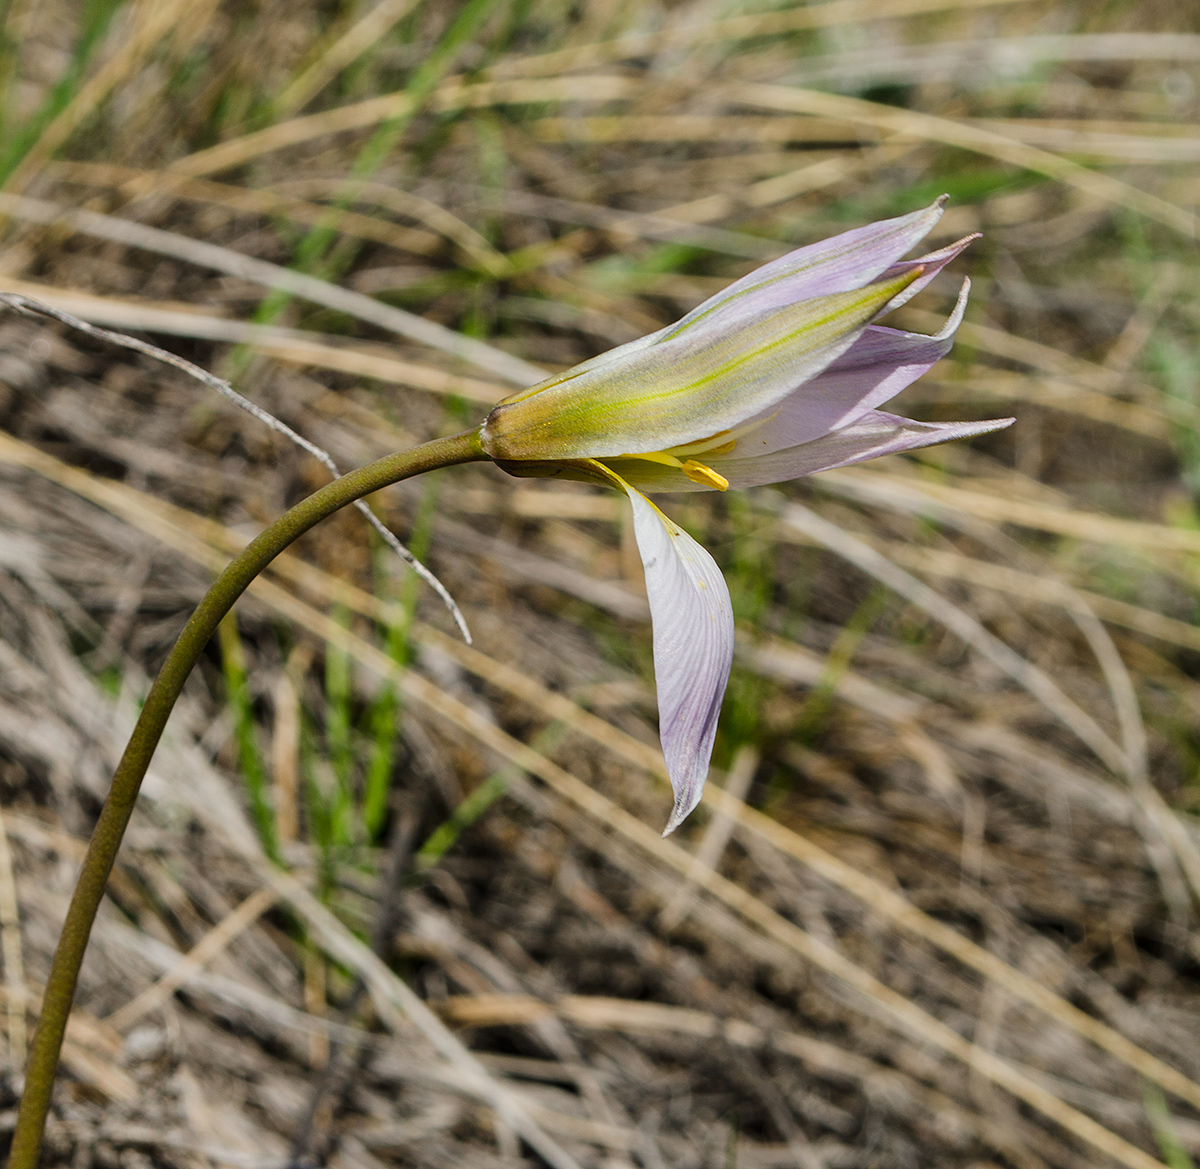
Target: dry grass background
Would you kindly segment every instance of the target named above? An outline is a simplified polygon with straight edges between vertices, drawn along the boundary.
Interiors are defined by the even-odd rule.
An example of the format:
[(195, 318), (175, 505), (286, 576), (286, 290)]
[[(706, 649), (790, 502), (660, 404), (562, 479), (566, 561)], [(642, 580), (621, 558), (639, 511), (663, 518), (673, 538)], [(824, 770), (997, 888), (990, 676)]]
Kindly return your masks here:
[[(1200, 767), (1199, 490), (1200, 14), (1188, 3), (1037, 4), (1026, 0), (832, 0), (800, 7), (491, 0), (249, 4), (238, 0), (10, 0), (0, 7), (0, 287), (152, 339), (224, 376), (348, 466), (472, 421), (537, 366), (558, 369), (666, 323), (754, 263), (843, 228), (954, 195), (934, 243), (977, 229), (986, 234), (955, 267), (976, 285), (956, 353), (902, 400), (920, 418), (1019, 415), (1012, 431), (748, 495), (667, 501), (726, 568), (741, 629), (707, 804), (668, 842), (657, 838), (669, 804), (656, 738), (645, 600), (626, 516), (614, 496), (508, 480), (490, 467), (464, 467), (387, 493), (377, 507), (452, 588), (476, 633), (473, 649), (352, 512), (323, 525), (257, 586), (190, 683), (137, 813), (85, 968), (45, 1160), (63, 1166), (436, 1166), (1047, 1167), (1189, 1165), (1200, 1150)], [(4, 313), (0, 321), (0, 932), (6, 1016), (1, 1130), (10, 1130), (23, 1050), (78, 857), (147, 679), (223, 559), (326, 474), (316, 462), (183, 375), (65, 328)], [(911, 328), (934, 328), (957, 289), (948, 278), (899, 315)]]

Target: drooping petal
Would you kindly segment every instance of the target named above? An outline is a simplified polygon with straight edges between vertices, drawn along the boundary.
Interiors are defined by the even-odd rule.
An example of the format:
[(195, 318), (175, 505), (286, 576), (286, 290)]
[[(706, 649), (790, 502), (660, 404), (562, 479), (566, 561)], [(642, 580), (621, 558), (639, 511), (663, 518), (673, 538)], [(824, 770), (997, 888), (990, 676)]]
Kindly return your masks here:
[[(991, 432), (1012, 425), (1013, 418), (957, 423), (930, 423), (916, 421), (878, 411), (871, 411), (855, 423), (813, 441), (754, 457), (707, 460), (707, 465), (727, 480), (730, 488), (748, 488), (777, 483), (891, 454)], [(660, 464), (630, 460), (613, 461), (614, 469), (638, 489), (649, 492), (686, 492), (712, 489), (688, 479), (680, 470)]]
[(950, 349), (965, 309), (971, 283), (965, 281), (957, 303), (943, 328), (931, 336), (900, 331), (877, 325), (868, 326), (848, 350), (817, 375), (801, 385), (777, 405), (762, 413), (757, 428), (750, 419), (727, 458), (743, 458), (769, 454), (781, 449), (811, 442), (830, 432), (844, 428), (897, 395), (933, 367)]
[(864, 288), (803, 301), (756, 317), (752, 322), (731, 321), (717, 312), (686, 333), (519, 394), (496, 405), (480, 431), (483, 447), (492, 458), (508, 460), (603, 458), (668, 449), (734, 428), (780, 401), (797, 385), (816, 375), (849, 348), (880, 310), (922, 273), (918, 267), (887, 281), (873, 283)]
[(717, 311), (730, 320), (748, 320), (760, 314), (805, 300), (859, 288), (875, 280), (927, 235), (944, 213), (945, 195), (926, 208), (910, 214), (857, 228), (793, 251), (758, 268), (703, 302), (673, 325), (655, 335), (662, 342), (688, 330)]
[(674, 830), (698, 803), (708, 770), (721, 704), (732, 663), (734, 628), (730, 596), (722, 574), (709, 553), (635, 489), (622, 483), (633, 507), (635, 535), (642, 558), (653, 627), (653, 649), (662, 746), (674, 794), (674, 806), (664, 835)]

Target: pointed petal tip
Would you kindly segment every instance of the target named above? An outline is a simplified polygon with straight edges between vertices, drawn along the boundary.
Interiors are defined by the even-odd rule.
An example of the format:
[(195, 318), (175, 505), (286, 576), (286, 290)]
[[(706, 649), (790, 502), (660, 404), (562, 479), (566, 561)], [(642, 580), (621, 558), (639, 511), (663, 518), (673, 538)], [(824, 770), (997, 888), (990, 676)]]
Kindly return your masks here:
[(931, 340), (938, 341), (946, 341), (953, 337), (962, 321), (968, 301), (972, 285), (969, 277), (965, 277), (958, 297), (955, 306), (943, 327), (936, 333), (931, 335)]
[(701, 793), (698, 789), (694, 794), (686, 800), (676, 800), (666, 826), (661, 835), (665, 838), (675, 832), (687, 818), (699, 803)]
[(938, 248), (933, 251), (907, 261), (898, 261), (894, 268), (905, 267), (918, 264), (923, 265), (924, 269), (935, 275), (951, 261), (958, 257), (969, 245), (982, 237), (982, 233), (975, 232)]
[(1007, 428), (1018, 420), (1014, 417), (963, 422), (945, 422), (937, 423), (921, 422), (877, 411), (873, 416), (889, 424), (909, 425), (923, 429), (925, 433), (914, 433), (909, 440), (900, 442), (893, 451), (883, 453), (895, 453), (919, 449), (944, 442), (977, 437)]
[[(915, 426), (928, 428), (924, 435), (914, 434), (910, 440), (899, 443), (893, 453), (919, 449), (944, 442), (978, 437), (1007, 428), (1018, 420), (1014, 417), (967, 422), (927, 423), (914, 423)], [(900, 423), (913, 423), (913, 420), (906, 419), (877, 412), (880, 418), (894, 419)]]

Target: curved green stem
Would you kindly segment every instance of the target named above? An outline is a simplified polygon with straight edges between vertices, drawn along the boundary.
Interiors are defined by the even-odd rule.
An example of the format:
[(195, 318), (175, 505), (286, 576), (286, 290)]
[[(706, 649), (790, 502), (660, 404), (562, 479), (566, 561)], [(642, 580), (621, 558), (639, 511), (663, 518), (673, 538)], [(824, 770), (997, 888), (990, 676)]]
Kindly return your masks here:
[(186, 624), (154, 682), (117, 769), (90, 842), (66, 916), (45, 989), (42, 1010), (30, 1050), (25, 1083), (7, 1169), (36, 1169), (63, 1037), (91, 928), (149, 763), (183, 685), (217, 625), (252, 581), (276, 556), (319, 521), (361, 497), (390, 484), (436, 468), (487, 459), (473, 430), (384, 457), (335, 481), (298, 504), (264, 530), (220, 575)]

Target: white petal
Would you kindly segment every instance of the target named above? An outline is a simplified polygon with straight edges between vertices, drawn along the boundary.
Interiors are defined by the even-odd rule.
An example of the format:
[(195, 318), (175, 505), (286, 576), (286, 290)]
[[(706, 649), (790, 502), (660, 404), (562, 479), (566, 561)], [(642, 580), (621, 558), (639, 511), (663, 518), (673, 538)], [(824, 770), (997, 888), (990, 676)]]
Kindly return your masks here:
[(707, 774), (721, 705), (732, 661), (734, 628), (730, 596), (722, 574), (710, 554), (634, 488), (624, 485), (633, 507), (635, 534), (643, 562), (653, 627), (653, 647), (662, 745), (676, 801), (664, 835), (674, 830), (698, 803)]

